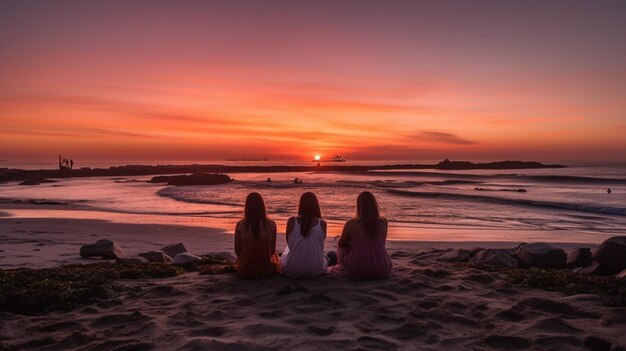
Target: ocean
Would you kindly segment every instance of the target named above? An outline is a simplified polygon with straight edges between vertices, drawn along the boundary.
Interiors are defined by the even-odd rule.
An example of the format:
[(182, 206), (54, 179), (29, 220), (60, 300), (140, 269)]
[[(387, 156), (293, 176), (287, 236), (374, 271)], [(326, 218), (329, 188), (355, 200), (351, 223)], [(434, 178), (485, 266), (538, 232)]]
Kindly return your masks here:
[[(368, 190), (375, 194), (383, 214), (391, 223), (390, 238), (396, 237), (408, 240), (423, 240), (422, 228), (449, 228), (451, 242), (455, 240), (455, 229), (497, 230), (500, 235), (521, 230), (544, 231), (557, 242), (581, 234), (597, 236), (600, 241), (608, 235), (626, 234), (626, 163), (569, 162), (566, 168), (548, 169), (447, 171), (435, 170), (390, 170), (359, 173), (330, 172), (274, 173), (238, 173), (228, 174), (236, 180), (229, 184), (213, 186), (187, 186), (179, 187), (147, 183), (151, 176), (127, 177), (62, 178), (59, 182), (34, 186), (20, 186), (15, 183), (0, 184), (0, 199), (43, 199), (69, 203), (75, 211), (73, 216), (89, 215), (91, 219), (95, 213), (126, 214), (134, 215), (136, 221), (155, 221), (162, 223), (217, 227), (230, 232), (242, 214), (244, 201), (247, 194), (254, 191), (259, 192), (265, 199), (269, 214), (282, 228), (286, 219), (296, 213), (299, 196), (306, 191), (313, 191), (320, 200), (323, 216), (331, 225), (331, 235), (339, 234), (343, 223), (354, 215), (356, 197), (361, 191)], [(286, 163), (252, 162), (255, 166)], [(250, 164), (251, 162), (231, 161), (223, 164)], [(303, 184), (293, 184), (294, 177), (303, 180)], [(265, 181), (269, 176), (271, 183)]]

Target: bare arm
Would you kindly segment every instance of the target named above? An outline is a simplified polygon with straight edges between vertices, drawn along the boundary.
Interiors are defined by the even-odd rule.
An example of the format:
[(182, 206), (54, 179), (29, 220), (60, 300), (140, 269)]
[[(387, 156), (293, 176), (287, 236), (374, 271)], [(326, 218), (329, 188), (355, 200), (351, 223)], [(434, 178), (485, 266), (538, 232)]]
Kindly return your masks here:
[(286, 237), (287, 243), (289, 240), (289, 236), (294, 227), (294, 225), (295, 217), (290, 217), (288, 220), (286, 230)]
[(277, 230), (276, 223), (273, 221), (270, 222), (271, 227), (271, 231), (272, 231), (271, 235), (272, 241), (271, 247), (272, 251), (272, 254), (276, 253), (276, 242)]
[(351, 246), (350, 243), (351, 221), (348, 221), (344, 226), (340, 237), (338, 242), (338, 246), (346, 248)]
[(237, 256), (239, 256), (241, 252), (241, 232), (240, 230), (241, 222), (238, 222), (235, 229), (235, 252)]
[(328, 236), (327, 235), (327, 225), (326, 221), (325, 221), (321, 219), (320, 218), (321, 227), (324, 233), (324, 237)]

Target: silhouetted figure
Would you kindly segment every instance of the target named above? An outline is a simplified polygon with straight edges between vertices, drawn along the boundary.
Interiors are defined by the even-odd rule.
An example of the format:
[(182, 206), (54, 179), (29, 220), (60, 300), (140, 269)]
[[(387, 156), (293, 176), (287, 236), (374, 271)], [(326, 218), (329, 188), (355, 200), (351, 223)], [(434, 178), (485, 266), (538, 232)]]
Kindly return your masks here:
[(611, 194), (612, 192), (611, 188), (608, 188), (607, 191), (608, 194)]
[(70, 160), (70, 170), (73, 170), (73, 164), (74, 164), (73, 160)]
[(271, 183), (272, 182), (271, 178), (268, 177), (266, 181), (267, 182)]
[(62, 170), (62, 159), (60, 154), (58, 157), (58, 162), (59, 170)]
[(299, 184), (299, 182), (298, 178), (295, 178), (293, 182), (295, 184)]
[(300, 178), (298, 181), (298, 184), (303, 184), (303, 182)]

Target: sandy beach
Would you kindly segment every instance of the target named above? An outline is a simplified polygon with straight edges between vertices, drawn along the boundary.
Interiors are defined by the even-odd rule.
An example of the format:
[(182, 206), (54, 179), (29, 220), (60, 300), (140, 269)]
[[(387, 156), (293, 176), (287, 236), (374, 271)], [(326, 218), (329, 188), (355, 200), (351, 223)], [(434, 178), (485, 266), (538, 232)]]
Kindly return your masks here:
[[(508, 349), (557, 350), (623, 350), (626, 345), (626, 308), (606, 306), (599, 296), (588, 294), (571, 296), (511, 283), (500, 273), (473, 268), (463, 264), (443, 262), (439, 258), (453, 248), (492, 247), (516, 247), (516, 242), (445, 242), (389, 241), (388, 247), (395, 269), (395, 276), (389, 279), (374, 281), (356, 281), (333, 275), (298, 281), (279, 276), (259, 281), (242, 280), (232, 273), (208, 276), (190, 273), (170, 278), (121, 281), (128, 288), (112, 297), (93, 304), (81, 305), (69, 311), (58, 311), (36, 316), (26, 316), (8, 313), (0, 313), (0, 349), (75, 350), (426, 350), (455, 349), (493, 350)], [(32, 209), (68, 211), (68, 217), (74, 210), (58, 205), (3, 204), (0, 232), (3, 244), (0, 255), (1, 268), (57, 266), (61, 264), (95, 262), (78, 256), (80, 245), (104, 238), (117, 241), (129, 256), (174, 242), (183, 242), (191, 253), (232, 252), (232, 234), (217, 229), (178, 225), (127, 223), (121, 220), (10, 217), (11, 213)], [(591, 245), (561, 242), (560, 247), (568, 248)], [(329, 237), (326, 245), (330, 250), (336, 246), (334, 237)], [(284, 248), (284, 238), (279, 236), (278, 248)]]

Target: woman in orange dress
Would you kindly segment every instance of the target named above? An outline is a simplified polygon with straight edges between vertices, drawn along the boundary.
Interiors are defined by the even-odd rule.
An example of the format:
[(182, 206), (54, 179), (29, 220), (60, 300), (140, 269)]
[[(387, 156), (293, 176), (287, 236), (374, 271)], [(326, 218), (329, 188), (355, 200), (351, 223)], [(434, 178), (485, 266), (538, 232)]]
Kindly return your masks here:
[(235, 251), (237, 259), (235, 263), (235, 269), (241, 277), (252, 279), (264, 278), (280, 272), (280, 261), (276, 251), (276, 235), (277, 231), (275, 222), (266, 216), (266, 210), (263, 198), (259, 193), (253, 192), (248, 195), (246, 199), (244, 213), (244, 218), (237, 223), (235, 230)]

